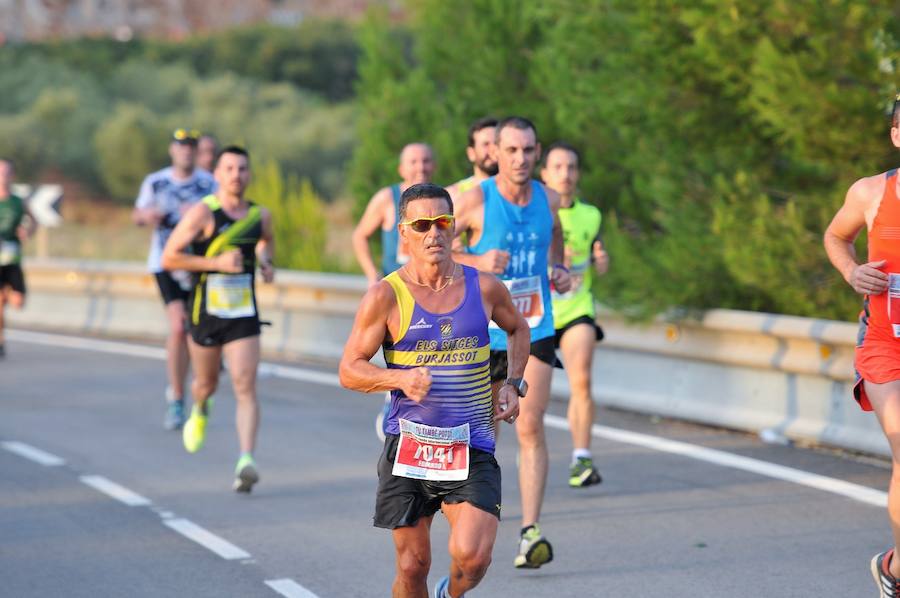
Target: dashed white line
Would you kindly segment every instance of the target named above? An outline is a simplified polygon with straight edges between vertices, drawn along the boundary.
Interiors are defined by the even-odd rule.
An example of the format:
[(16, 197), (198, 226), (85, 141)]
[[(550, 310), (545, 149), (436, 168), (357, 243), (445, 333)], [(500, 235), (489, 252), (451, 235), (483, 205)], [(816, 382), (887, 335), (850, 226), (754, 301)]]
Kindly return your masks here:
[(3, 441), (0, 445), (8, 451), (35, 462), (44, 466), (60, 466), (65, 464), (65, 460), (57, 456), (27, 444), (16, 441)]
[[(887, 493), (875, 489), (841, 480), (701, 446), (604, 426), (595, 425), (592, 429), (593, 436), (623, 443), (630, 444), (770, 477), (839, 495), (883, 509), (887, 503)], [(6, 333), (10, 339), (53, 346), (59, 346), (158, 359), (165, 359), (165, 353), (163, 349), (125, 343), (17, 330), (11, 330)], [(341, 387), (337, 374), (261, 362), (260, 370), (271, 376), (336, 387)], [(550, 427), (568, 431), (567, 419), (547, 414), (544, 422)]]
[(249, 553), (196, 524), (186, 519), (180, 518), (178, 519), (169, 519), (163, 520), (163, 524), (169, 527), (185, 537), (197, 543), (218, 555), (224, 559), (229, 560), (246, 559), (252, 557)]
[(286, 598), (318, 598), (316, 595), (291, 579), (285, 578), (274, 580), (266, 580), (265, 584)]
[(79, 478), (82, 483), (95, 489), (96, 490), (129, 506), (148, 506), (152, 504), (152, 501), (102, 476), (96, 475), (86, 475)]
[[(688, 457), (717, 465), (745, 471), (825, 491), (878, 507), (887, 508), (887, 493), (857, 484), (723, 451), (649, 435), (594, 424), (592, 428), (592, 436), (622, 443), (636, 445), (658, 451)], [(550, 427), (565, 430), (569, 429), (566, 418), (546, 414), (545, 423)]]

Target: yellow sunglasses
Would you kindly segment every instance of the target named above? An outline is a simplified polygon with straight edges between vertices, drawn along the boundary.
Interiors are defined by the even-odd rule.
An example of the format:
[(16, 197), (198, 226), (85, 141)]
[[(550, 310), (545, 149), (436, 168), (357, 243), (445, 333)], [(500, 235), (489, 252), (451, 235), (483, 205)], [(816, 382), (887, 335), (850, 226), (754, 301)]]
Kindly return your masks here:
[(443, 214), (432, 218), (424, 217), (399, 223), (408, 226), (414, 231), (418, 233), (423, 233), (429, 231), (433, 224), (437, 226), (438, 230), (445, 231), (451, 229), (456, 218), (450, 214)]
[(199, 138), (200, 134), (198, 130), (193, 129), (189, 130), (187, 129), (179, 128), (174, 131), (172, 136), (174, 140), (179, 141), (191, 141), (196, 142)]

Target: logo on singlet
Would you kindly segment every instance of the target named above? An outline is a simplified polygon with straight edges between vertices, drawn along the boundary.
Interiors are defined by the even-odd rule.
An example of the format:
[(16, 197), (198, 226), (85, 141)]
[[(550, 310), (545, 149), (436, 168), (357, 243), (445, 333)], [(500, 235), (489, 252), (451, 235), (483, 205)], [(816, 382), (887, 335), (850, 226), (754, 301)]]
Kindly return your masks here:
[(417, 322), (409, 326), (409, 330), (430, 329), (433, 326), (425, 321), (424, 316)]
[(452, 336), (453, 330), (452, 321), (453, 323), (453, 318), (448, 316), (447, 317), (443, 317), (438, 320), (440, 332), (442, 338), (448, 338)]

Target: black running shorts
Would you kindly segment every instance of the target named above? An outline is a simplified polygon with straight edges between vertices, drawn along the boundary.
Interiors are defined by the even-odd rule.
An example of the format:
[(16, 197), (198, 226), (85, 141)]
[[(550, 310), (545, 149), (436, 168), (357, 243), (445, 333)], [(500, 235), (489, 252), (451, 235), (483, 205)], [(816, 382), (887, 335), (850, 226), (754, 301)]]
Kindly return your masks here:
[(155, 273), (155, 278), (165, 305), (177, 300), (187, 302), (190, 292), (182, 288), (178, 281), (173, 278), (169, 272), (164, 271)]
[(469, 475), (466, 480), (437, 482), (412, 479), (393, 475), (392, 470), (399, 439), (399, 435), (387, 435), (383, 451), (378, 463), (378, 474), (379, 478), (374, 519), (374, 526), (389, 529), (414, 526), (420, 518), (433, 516), (441, 507), (441, 503), (454, 504), (466, 502), (500, 519), (501, 499), (501, 472), (493, 454), (471, 448)]
[[(555, 367), (561, 367), (556, 357), (554, 342), (554, 337), (548, 337), (532, 342), (530, 346), (530, 355), (534, 356), (541, 361)], [(504, 381), (507, 377), (508, 363), (508, 356), (505, 350), (498, 351), (490, 350), (490, 368), (491, 382)]]
[(602, 329), (591, 316), (584, 315), (574, 319), (562, 327), (556, 330), (555, 335), (555, 347), (559, 349), (561, 339), (565, 333), (567, 331), (574, 326), (582, 324), (588, 324), (592, 325), (595, 331), (595, 338), (598, 343), (604, 339), (604, 333)]
[(258, 316), (230, 319), (224, 319), (205, 315), (201, 316), (198, 324), (189, 323), (189, 329), (192, 339), (199, 345), (207, 347), (220, 346), (239, 339), (260, 335), (261, 326)]
[(7, 286), (14, 291), (22, 294), (26, 294), (26, 286), (23, 272), (19, 264), (12, 264), (8, 265), (0, 266), (0, 290)]

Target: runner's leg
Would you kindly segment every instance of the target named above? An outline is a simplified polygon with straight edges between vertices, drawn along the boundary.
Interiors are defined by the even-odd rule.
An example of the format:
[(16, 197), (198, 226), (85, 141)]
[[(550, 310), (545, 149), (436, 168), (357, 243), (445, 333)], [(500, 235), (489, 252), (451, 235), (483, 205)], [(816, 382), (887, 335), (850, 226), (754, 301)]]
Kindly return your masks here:
[(237, 404), (236, 411), (236, 424), (241, 454), (254, 452), (259, 422), (259, 408), (256, 390), (257, 371), (260, 358), (260, 337), (256, 335), (229, 342), (223, 348), (225, 358), (232, 381)]
[(449, 590), (452, 596), (460, 596), (477, 586), (487, 571), (492, 559), (492, 553), (499, 523), (497, 517), (466, 502), (454, 504), (443, 503), (442, 510), (450, 525), (449, 552), (451, 559)]
[(520, 402), (520, 413), (515, 423), (520, 452), (519, 475), (519, 483), (522, 502), (522, 526), (526, 527), (539, 521), (548, 469), (548, 455), (543, 420), (550, 396), (550, 384), (553, 370), (552, 366), (531, 355), (528, 359), (525, 371), (525, 378), (530, 386), (527, 395)]
[[(900, 545), (900, 381), (894, 381), (882, 384), (876, 384), (864, 380), (865, 391), (876, 414), (890, 446), (893, 466), (888, 495), (888, 513), (894, 540), (895, 556)], [(900, 577), (900, 559), (894, 557), (890, 564), (890, 572), (895, 577)]]
[(567, 413), (572, 437), (574, 449), (590, 450), (591, 430), (595, 415), (595, 406), (591, 396), (591, 368), (597, 333), (592, 325), (585, 323), (573, 326), (564, 333), (560, 341), (560, 345), (571, 394)]
[(0, 346), (4, 345), (5, 336), (4, 338), (5, 321), (4, 317), (7, 300), (8, 289), (0, 283)]
[(411, 527), (402, 527), (394, 529), (392, 534), (394, 540), (396, 555), (396, 575), (392, 588), (392, 598), (418, 598), (427, 596), (427, 577), (430, 569), (431, 561), (430, 528), (434, 516), (420, 518), (416, 525)]
[(190, 358), (193, 368), (194, 376), (191, 388), (193, 403), (202, 409), (207, 399), (216, 391), (219, 379), (219, 365), (223, 347), (219, 346), (204, 347), (198, 344), (191, 339), (188, 339)]
[(185, 383), (188, 367), (190, 362), (187, 341), (187, 335), (185, 327), (186, 321), (186, 311), (185, 302), (181, 300), (174, 300), (166, 304), (166, 312), (169, 328), (169, 334), (166, 341), (167, 357), (167, 377), (175, 399), (180, 399), (184, 398)]

